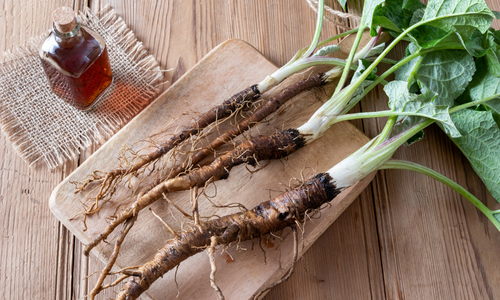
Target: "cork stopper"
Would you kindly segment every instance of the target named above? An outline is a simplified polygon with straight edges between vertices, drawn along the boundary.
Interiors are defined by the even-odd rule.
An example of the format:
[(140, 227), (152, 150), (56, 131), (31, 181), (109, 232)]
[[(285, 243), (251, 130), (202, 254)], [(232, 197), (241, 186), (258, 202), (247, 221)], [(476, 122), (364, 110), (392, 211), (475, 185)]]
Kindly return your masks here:
[(74, 12), (71, 8), (63, 6), (58, 8), (54, 11), (52, 15), (55, 27), (60, 33), (67, 33), (72, 32), (76, 25), (75, 16)]

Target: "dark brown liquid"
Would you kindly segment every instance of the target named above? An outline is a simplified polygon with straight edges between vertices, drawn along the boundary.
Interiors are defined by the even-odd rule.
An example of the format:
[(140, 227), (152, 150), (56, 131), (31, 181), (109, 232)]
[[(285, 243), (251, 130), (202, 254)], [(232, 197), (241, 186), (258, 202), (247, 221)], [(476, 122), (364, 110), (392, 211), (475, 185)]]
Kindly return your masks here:
[(91, 106), (101, 95), (111, 83), (113, 79), (108, 55), (107, 48), (101, 49), (99, 43), (89, 34), (83, 31), (83, 36), (73, 41), (65, 41), (67, 45), (54, 43), (47, 53), (47, 56), (62, 69), (72, 75), (65, 74), (52, 65), (49, 61), (42, 59), (42, 64), (47, 75), (53, 91), (67, 102), (80, 109), (85, 109)]

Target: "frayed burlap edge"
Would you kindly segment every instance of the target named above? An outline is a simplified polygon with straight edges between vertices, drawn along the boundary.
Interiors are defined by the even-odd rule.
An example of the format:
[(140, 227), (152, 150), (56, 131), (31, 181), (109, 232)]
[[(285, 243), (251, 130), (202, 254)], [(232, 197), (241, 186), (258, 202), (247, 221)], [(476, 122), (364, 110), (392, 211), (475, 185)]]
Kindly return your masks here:
[[(361, 17), (357, 15), (344, 12), (336, 10), (324, 4), (324, 10), (332, 16), (328, 16), (326, 13), (323, 18), (323, 19), (331, 22), (340, 28), (344, 30), (350, 30), (354, 28), (360, 23)], [(318, 13), (317, 9), (318, 5), (318, 0), (306, 0), (311, 9)], [(348, 22), (346, 21), (350, 21), (350, 25)]]
[[(91, 128), (77, 139), (66, 143), (48, 153), (42, 153), (34, 146), (23, 128), (14, 115), (2, 105), (0, 105), (0, 121), (2, 130), (16, 151), (30, 166), (40, 160), (44, 161), (51, 170), (69, 160), (77, 159), (81, 151), (95, 143), (103, 143), (108, 139), (150, 103), (159, 93), (158, 85), (163, 84), (163, 75), (159, 65), (155, 58), (147, 52), (142, 43), (138, 41), (133, 32), (115, 12), (108, 6), (94, 16), (88, 8), (80, 12), (78, 16), (81, 23), (90, 27), (95, 26), (105, 26), (107, 32), (111, 34), (117, 45), (123, 48), (128, 56), (132, 59), (135, 66), (141, 73), (141, 78), (146, 84), (147, 89), (142, 91), (140, 96), (119, 111), (114, 112), (106, 118), (101, 119)], [(22, 63), (21, 58), (34, 55), (38, 58), (39, 45), (45, 40), (47, 34), (39, 37), (33, 38), (24, 46), (19, 47), (13, 51), (4, 52), (3, 66), (7, 71), (15, 72), (17, 66)]]

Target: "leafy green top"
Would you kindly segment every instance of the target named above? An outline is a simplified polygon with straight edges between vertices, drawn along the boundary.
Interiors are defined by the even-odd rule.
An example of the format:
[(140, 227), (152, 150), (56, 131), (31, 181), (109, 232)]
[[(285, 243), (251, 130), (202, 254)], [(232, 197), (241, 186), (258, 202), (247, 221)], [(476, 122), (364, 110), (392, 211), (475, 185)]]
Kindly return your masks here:
[(454, 124), (449, 114), (448, 106), (444, 105), (435, 105), (434, 101), (437, 95), (434, 92), (428, 91), (423, 94), (416, 94), (410, 93), (407, 86), (407, 82), (403, 81), (392, 81), (385, 86), (384, 90), (389, 98), (389, 105), (392, 111), (399, 113), (402, 116), (416, 116), (428, 118), (435, 120), (441, 124), (446, 132), (451, 136), (456, 137), (460, 137), (460, 134)]
[(476, 111), (468, 109), (459, 111), (452, 115), (452, 119), (456, 125), (462, 136), (453, 140), (470, 162), (477, 174), (479, 175), (494, 198), (500, 201), (500, 131), (490, 111)]

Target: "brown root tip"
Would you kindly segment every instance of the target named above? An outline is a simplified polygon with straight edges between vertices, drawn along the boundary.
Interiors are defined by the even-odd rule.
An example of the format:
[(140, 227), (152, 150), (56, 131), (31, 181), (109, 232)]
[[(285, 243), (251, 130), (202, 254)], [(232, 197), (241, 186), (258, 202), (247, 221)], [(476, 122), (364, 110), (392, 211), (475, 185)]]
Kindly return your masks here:
[(318, 75), (320, 79), (321, 77), (321, 85), (327, 84), (328, 83), (327, 79), (329, 78), (327, 77), (325, 77), (325, 73), (319, 73)]
[(260, 95), (261, 93), (259, 89), (257, 84), (256, 84), (254, 85), (253, 85), (250, 87), (252, 90), (256, 95)]
[(320, 173), (314, 176), (320, 182), (324, 189), (327, 195), (327, 198), (329, 201), (335, 198), (340, 192), (332, 181), (332, 177), (329, 174), (325, 173)]
[(287, 129), (286, 132), (292, 137), (295, 144), (297, 148), (295, 149), (298, 149), (304, 147), (306, 142), (305, 138), (300, 133), (297, 129)]

